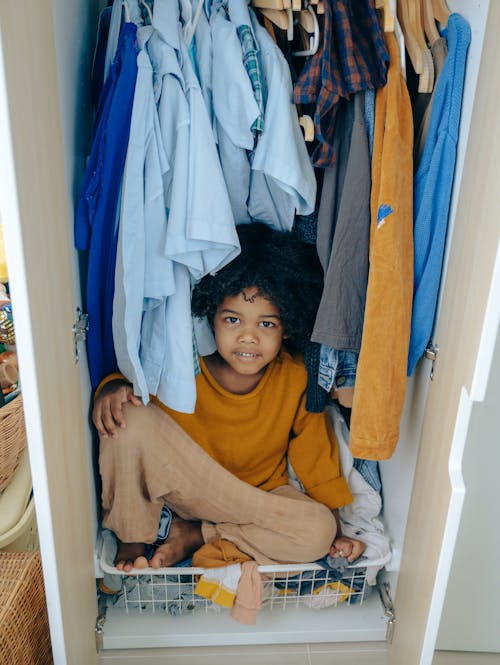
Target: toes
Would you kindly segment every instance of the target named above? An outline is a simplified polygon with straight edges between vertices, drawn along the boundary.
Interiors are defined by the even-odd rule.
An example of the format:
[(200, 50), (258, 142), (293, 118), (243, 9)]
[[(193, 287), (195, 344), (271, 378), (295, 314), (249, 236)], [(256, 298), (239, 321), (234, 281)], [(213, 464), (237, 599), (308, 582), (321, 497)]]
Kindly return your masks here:
[(164, 560), (163, 556), (159, 553), (158, 553), (153, 556), (153, 557), (150, 562), (150, 564), (153, 569), (158, 569), (164, 566)]
[(136, 558), (134, 563), (134, 567), (138, 569), (142, 569), (147, 568), (149, 564), (147, 558), (144, 556), (140, 556)]

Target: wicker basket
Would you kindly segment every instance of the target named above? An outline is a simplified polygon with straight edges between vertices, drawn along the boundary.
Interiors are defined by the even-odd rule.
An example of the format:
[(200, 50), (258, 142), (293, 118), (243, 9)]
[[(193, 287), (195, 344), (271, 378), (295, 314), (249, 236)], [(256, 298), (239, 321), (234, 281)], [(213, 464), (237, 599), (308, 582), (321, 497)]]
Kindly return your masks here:
[(0, 664), (5, 665), (49, 665), (53, 664), (41, 564), (39, 554), (34, 552), (0, 553)]
[(21, 394), (0, 409), (0, 492), (8, 485), (15, 473), (19, 465), (22, 454), (26, 447), (26, 435), (22, 397)]

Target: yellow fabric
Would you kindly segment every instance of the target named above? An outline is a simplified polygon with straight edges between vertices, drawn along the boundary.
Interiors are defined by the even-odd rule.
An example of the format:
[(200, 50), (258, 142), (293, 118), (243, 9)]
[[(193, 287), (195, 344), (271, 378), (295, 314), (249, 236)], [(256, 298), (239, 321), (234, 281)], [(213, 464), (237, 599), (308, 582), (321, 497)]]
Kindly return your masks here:
[(204, 576), (198, 581), (194, 591), (194, 593), (207, 599), (211, 600), (217, 604), (227, 608), (232, 608), (236, 597), (236, 591), (225, 587), (221, 584), (219, 580), (213, 580)]
[[(281, 351), (278, 357), (270, 363), (264, 376), (254, 390), (244, 396), (225, 391), (210, 374), (203, 359), (200, 359), (201, 373), (196, 377), (197, 400), (194, 414), (180, 413), (167, 407), (154, 396), (150, 399), (172, 417), (192, 439), (220, 464), (240, 479), (267, 492), (288, 482), (286, 457), (287, 453), (295, 472), (303, 484), (308, 495), (332, 509), (349, 504), (352, 500), (352, 494), (341, 470), (337, 442), (329, 417), (325, 414), (310, 413), (305, 410), (307, 375), (302, 359)], [(97, 388), (95, 398), (99, 395), (105, 385), (113, 380), (125, 377), (117, 372), (104, 379)]]
[[(354, 590), (339, 581), (333, 581), (335, 582), (330, 582), (315, 588), (312, 591), (312, 595), (317, 595), (327, 588), (339, 594), (337, 601), (340, 604), (350, 596)], [(287, 588), (285, 589), (281, 589), (278, 593), (279, 596), (297, 596), (297, 589)]]
[(5, 250), (3, 231), (3, 226), (0, 221), (0, 282), (5, 284), (8, 280), (7, 264)]
[(192, 561), (194, 567), (213, 568), (226, 566), (232, 564), (246, 562), (252, 560), (250, 556), (242, 552), (230, 541), (223, 539), (219, 539), (205, 544), (193, 554)]
[[(399, 426), (404, 403), (413, 289), (413, 125), (411, 105), (405, 81), (402, 76), (398, 45), (393, 34), (385, 33), (391, 61), (386, 86), (377, 91), (373, 158), (372, 165), (371, 223), (369, 259), (370, 263), (365, 314), (351, 420), (350, 447), (353, 456), (376, 460), (389, 459), (393, 453), (399, 437)], [(388, 206), (393, 211), (384, 215), (382, 206)]]
[(99, 384), (96, 389), (94, 396), (94, 401), (99, 396), (105, 386), (109, 383), (115, 380), (121, 380), (128, 381), (125, 376), (118, 372), (114, 372), (103, 379)]
[(339, 581), (334, 581), (336, 582), (331, 582), (319, 587), (315, 588), (313, 591), (313, 595), (317, 595), (321, 593), (325, 589), (329, 589), (339, 594), (337, 601), (339, 604), (346, 600), (353, 591), (351, 588)]
[(170, 409), (153, 397), (154, 402), (174, 419), (192, 439), (198, 443), (211, 457), (241, 480), (266, 491), (288, 483), (286, 454), (309, 496), (333, 509), (351, 502), (352, 496), (341, 470), (337, 443), (330, 420), (326, 414), (308, 413), (305, 408), (306, 371), (302, 359), (293, 357), (283, 351), (269, 365), (264, 376), (254, 390), (244, 395), (233, 394), (223, 389), (210, 374), (203, 360), (200, 361), (201, 371), (196, 380), (197, 400), (194, 414), (179, 413)]

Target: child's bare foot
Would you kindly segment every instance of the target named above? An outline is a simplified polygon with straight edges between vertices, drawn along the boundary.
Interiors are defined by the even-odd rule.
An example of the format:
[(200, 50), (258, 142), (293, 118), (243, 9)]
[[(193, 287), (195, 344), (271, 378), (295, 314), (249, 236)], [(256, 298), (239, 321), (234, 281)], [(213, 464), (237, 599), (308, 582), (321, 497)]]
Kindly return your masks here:
[(155, 569), (172, 566), (186, 558), (203, 545), (204, 543), (201, 531), (201, 523), (196, 521), (190, 521), (184, 520), (176, 516), (173, 518), (167, 541), (158, 547), (150, 561), (150, 566)]
[(145, 543), (124, 543), (118, 540), (118, 547), (115, 559), (115, 567), (124, 572), (129, 572), (134, 568), (144, 568), (148, 567), (148, 562), (145, 556), (146, 548)]

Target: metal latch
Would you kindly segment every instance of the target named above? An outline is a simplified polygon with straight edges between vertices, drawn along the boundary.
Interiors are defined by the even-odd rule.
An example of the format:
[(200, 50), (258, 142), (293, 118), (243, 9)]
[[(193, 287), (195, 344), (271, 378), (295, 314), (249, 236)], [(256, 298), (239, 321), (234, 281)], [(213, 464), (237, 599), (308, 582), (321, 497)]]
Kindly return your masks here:
[(83, 312), (79, 306), (76, 310), (76, 315), (75, 322), (73, 325), (72, 330), (74, 338), (74, 342), (75, 348), (74, 352), (75, 356), (75, 363), (78, 363), (79, 359), (79, 344), (86, 341), (87, 337), (87, 333), (89, 325), (88, 320), (88, 314)]
[(384, 614), (387, 620), (386, 640), (390, 645), (393, 639), (396, 620), (395, 617), (395, 611), (390, 592), (390, 586), (388, 582), (383, 582), (378, 585), (379, 594), (384, 608)]
[(437, 358), (439, 351), (439, 346), (430, 341), (424, 353), (424, 357), (432, 361), (432, 363), (430, 375), (430, 379), (433, 380), (434, 376), (434, 372), (435, 362)]

